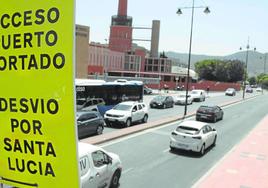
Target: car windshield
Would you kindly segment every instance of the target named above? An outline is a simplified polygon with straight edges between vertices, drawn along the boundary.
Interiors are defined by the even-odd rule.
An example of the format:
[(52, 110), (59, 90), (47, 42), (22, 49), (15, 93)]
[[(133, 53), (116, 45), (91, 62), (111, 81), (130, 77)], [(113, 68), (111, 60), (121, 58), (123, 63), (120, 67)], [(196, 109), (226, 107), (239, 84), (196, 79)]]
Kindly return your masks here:
[(120, 104), (116, 105), (113, 109), (117, 110), (121, 110), (126, 111), (131, 109), (132, 105)]
[(193, 127), (179, 126), (178, 126), (176, 130), (176, 131), (181, 133), (195, 135), (199, 133), (199, 129)]
[(165, 97), (163, 96), (157, 96), (152, 100), (157, 101), (161, 101), (165, 100)]

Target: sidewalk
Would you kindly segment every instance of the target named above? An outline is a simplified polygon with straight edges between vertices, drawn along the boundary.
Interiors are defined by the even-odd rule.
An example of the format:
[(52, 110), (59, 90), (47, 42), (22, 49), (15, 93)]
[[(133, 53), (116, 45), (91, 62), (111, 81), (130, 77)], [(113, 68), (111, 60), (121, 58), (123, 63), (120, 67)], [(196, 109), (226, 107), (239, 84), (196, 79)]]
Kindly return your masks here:
[(210, 171), (203, 177), (199, 181), (194, 187), (203, 188), (263, 188), (268, 188), (268, 115), (249, 133), (250, 134), (246, 137), (224, 158), (222, 160), (215, 168)]

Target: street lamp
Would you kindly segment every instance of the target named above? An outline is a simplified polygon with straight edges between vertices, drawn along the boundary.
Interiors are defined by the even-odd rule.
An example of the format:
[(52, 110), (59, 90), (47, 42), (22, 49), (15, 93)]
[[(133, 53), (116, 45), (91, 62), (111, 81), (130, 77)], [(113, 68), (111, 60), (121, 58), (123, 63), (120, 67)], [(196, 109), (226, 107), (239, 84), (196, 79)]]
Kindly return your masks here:
[[(246, 61), (244, 73), (243, 80), (243, 93), (242, 97), (244, 100), (245, 96), (245, 87), (246, 83), (244, 82), (246, 82), (247, 70), (248, 58), (250, 46), (249, 43), (249, 38), (248, 36), (248, 40), (246, 48), (247, 49), (246, 52)], [(254, 47), (254, 51), (256, 51), (256, 47)], [(240, 50), (242, 50), (242, 47), (240, 47)]]
[(208, 14), (210, 11), (208, 7), (200, 6), (196, 7), (195, 4), (195, 0), (192, 1), (192, 6), (190, 7), (186, 7), (178, 8), (177, 12), (175, 12), (179, 15), (183, 14), (182, 13), (182, 9), (190, 9), (192, 10), (191, 19), (191, 26), (190, 35), (189, 48), (188, 65), (187, 75), (186, 84), (186, 99), (184, 109), (184, 118), (187, 114), (187, 106), (188, 100), (189, 84), (189, 78), (190, 70), (191, 56), (192, 40), (193, 27), (194, 13), (194, 9), (197, 8), (205, 8), (204, 13)]

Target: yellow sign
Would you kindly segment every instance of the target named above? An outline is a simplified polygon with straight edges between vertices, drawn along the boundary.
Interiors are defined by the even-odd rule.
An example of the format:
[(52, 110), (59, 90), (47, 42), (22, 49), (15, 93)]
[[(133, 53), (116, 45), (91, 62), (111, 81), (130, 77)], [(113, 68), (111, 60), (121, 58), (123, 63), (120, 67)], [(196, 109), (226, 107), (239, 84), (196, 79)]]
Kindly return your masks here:
[(77, 155), (77, 135), (75, 123), (74, 82), (74, 0), (37, 1), (35, 0), (9, 0), (1, 2), (0, 11), (0, 129), (0, 183), (18, 187), (71, 188), (79, 187), (79, 175)]

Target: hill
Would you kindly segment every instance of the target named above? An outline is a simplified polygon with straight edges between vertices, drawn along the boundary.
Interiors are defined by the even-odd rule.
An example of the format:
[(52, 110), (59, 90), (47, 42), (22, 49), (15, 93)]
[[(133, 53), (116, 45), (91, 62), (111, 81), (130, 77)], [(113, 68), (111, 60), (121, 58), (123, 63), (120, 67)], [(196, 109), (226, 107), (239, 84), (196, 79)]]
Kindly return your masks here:
[[(267, 74), (268, 64), (268, 53), (264, 54), (256, 51), (249, 51), (248, 56), (248, 72), (250, 76), (257, 75), (264, 72), (264, 60), (265, 55), (267, 56), (266, 65), (266, 72)], [(230, 60), (240, 60), (244, 62), (246, 61), (246, 51), (242, 51), (230, 55), (224, 56), (216, 56), (202, 55), (198, 55), (192, 54), (191, 57), (191, 68), (194, 69), (194, 64), (199, 61), (201, 61), (207, 59), (211, 59)], [(166, 56), (172, 59), (173, 59), (180, 64), (185, 64), (185, 66), (187, 66), (188, 58), (188, 54), (184, 53), (180, 53), (170, 51), (166, 52), (165, 51)]]

